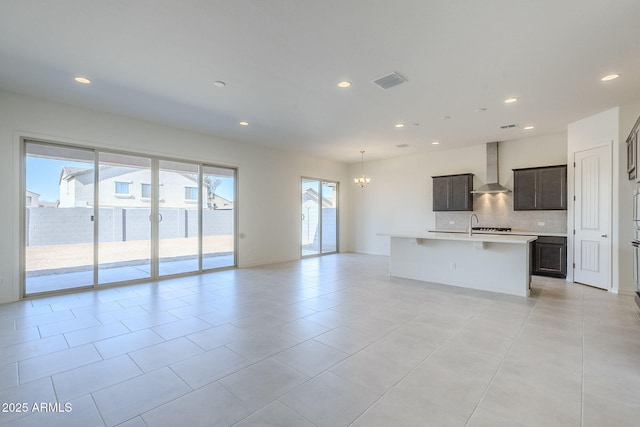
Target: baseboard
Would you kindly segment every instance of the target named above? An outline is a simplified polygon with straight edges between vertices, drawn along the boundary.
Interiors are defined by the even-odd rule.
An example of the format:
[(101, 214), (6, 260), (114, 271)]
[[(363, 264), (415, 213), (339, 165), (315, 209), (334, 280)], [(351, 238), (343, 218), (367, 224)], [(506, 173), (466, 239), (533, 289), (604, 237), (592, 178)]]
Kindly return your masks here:
[(246, 264), (240, 264), (239, 262), (238, 268), (249, 268), (263, 266), (271, 264), (275, 264), (279, 263), (295, 261), (300, 260), (300, 258), (283, 258), (281, 259), (264, 260), (262, 261)]
[(632, 296), (636, 295), (636, 292), (633, 290), (622, 289), (618, 289), (614, 291), (611, 292), (614, 293), (615, 293), (619, 295), (628, 296)]
[(0, 299), (0, 305), (4, 304), (11, 303), (19, 301), (19, 299), (10, 299), (4, 298), (6, 299)]

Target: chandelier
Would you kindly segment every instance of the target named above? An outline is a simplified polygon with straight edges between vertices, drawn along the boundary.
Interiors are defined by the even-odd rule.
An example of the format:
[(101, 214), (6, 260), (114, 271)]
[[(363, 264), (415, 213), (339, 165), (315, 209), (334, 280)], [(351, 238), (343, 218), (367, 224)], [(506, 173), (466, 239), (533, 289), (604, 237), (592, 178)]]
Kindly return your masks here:
[(361, 150), (361, 174), (358, 178), (354, 178), (354, 183), (363, 187), (368, 184), (370, 183), (371, 179), (365, 175), (364, 170), (364, 163), (363, 158), (365, 150)]

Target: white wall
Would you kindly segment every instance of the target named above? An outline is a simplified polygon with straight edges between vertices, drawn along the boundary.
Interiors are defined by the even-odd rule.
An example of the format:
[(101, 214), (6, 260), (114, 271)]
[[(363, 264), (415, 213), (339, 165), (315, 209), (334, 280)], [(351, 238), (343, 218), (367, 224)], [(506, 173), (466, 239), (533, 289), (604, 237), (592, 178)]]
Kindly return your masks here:
[(513, 174), (512, 169), (545, 166), (558, 165), (567, 163), (567, 134), (564, 132), (555, 134), (538, 136), (517, 140), (502, 142), (499, 145), (499, 160), (500, 170), (499, 177), (500, 183), (513, 190)]
[[(379, 233), (423, 230), (435, 227), (435, 215), (432, 209), (432, 176), (462, 173), (474, 173), (474, 188), (486, 183), (486, 145), (482, 143), (472, 146), (450, 150), (442, 149), (438, 151), (377, 161), (366, 162), (364, 166), (365, 171), (372, 181), (367, 187), (354, 189), (350, 201), (352, 249), (356, 252), (389, 255), (389, 237), (379, 236)], [(516, 168), (561, 164), (565, 164), (567, 158), (566, 133), (532, 137), (520, 140), (499, 142), (499, 179), (502, 184), (513, 188), (513, 175), (511, 169)], [(355, 177), (360, 174), (360, 164), (351, 165), (350, 174)]]
[[(619, 156), (614, 154), (619, 153), (619, 109), (617, 107), (572, 123), (568, 127), (568, 140), (567, 147), (569, 160), (573, 162), (575, 153), (581, 151), (602, 146), (609, 147), (612, 153), (612, 204), (611, 217), (612, 221), (611, 238), (612, 249), (611, 270), (611, 290), (617, 293), (619, 285), (619, 263), (618, 250), (620, 246), (620, 237), (618, 232), (619, 202), (618, 190), (619, 184)], [(574, 182), (575, 177), (574, 168), (568, 168), (568, 196), (571, 201), (575, 193)], [(568, 217), (568, 230), (574, 230), (574, 213), (573, 204), (569, 202)], [(568, 239), (568, 258), (569, 264), (573, 263), (573, 239)], [(573, 269), (568, 269), (567, 280), (573, 280)]]
[[(0, 200), (11, 201), (9, 205), (0, 211), (0, 291), (0, 303), (19, 299), (19, 239), (20, 233), (19, 208), (25, 196), (20, 192), (20, 138), (25, 137), (185, 159), (238, 167), (238, 199), (239, 265), (243, 267), (299, 258), (300, 213), (300, 176), (310, 176), (349, 184), (348, 166), (335, 161), (241, 143), (134, 119), (82, 109), (25, 96), (0, 91)], [(348, 251), (347, 203), (349, 188), (343, 184), (340, 199), (340, 251)]]

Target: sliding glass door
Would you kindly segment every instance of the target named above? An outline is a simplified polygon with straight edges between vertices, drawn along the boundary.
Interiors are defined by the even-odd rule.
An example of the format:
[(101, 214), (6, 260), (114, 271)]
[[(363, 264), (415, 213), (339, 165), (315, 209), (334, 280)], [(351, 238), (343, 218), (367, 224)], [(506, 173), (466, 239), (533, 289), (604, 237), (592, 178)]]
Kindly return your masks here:
[(29, 294), (85, 287), (94, 285), (94, 203), (95, 159), (93, 150), (65, 147), (51, 144), (25, 143), (24, 232), (24, 270), (25, 292)]
[(74, 147), (27, 140), (24, 144), (24, 287), (25, 295), (141, 280), (235, 266), (235, 169), (184, 161)]
[(301, 253), (302, 257), (337, 252), (338, 248), (337, 203), (338, 195), (337, 190), (339, 185), (335, 182), (305, 178), (301, 178)]
[(157, 217), (159, 244), (159, 276), (199, 271), (199, 205), (203, 199), (203, 193), (200, 181), (200, 173), (198, 164), (164, 160), (159, 160), (159, 185), (158, 189), (159, 201), (159, 208)]
[(235, 192), (236, 182), (234, 169), (224, 168), (213, 166), (203, 165), (203, 190), (204, 200), (202, 204), (202, 269), (209, 269), (235, 266)]
[(147, 157), (101, 152), (97, 155), (99, 159), (98, 176), (98, 283), (103, 284), (149, 278), (152, 276), (152, 220), (152, 199), (151, 195), (152, 177), (152, 159)]

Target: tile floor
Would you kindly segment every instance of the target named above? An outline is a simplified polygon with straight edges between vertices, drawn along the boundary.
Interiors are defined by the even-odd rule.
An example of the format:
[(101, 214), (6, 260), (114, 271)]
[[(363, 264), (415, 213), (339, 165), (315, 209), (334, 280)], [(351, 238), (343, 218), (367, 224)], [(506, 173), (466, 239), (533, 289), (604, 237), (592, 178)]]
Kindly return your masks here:
[[(640, 321), (634, 299), (555, 279), (534, 277), (531, 298), (520, 298), (387, 277), (387, 258), (377, 256), (342, 254), (247, 269), (232, 270), (146, 284), (35, 299), (0, 306), (0, 385), (0, 424), (14, 426), (338, 426), (637, 426), (640, 415)], [(33, 404), (60, 402), (60, 412), (52, 406), (35, 413)]]

